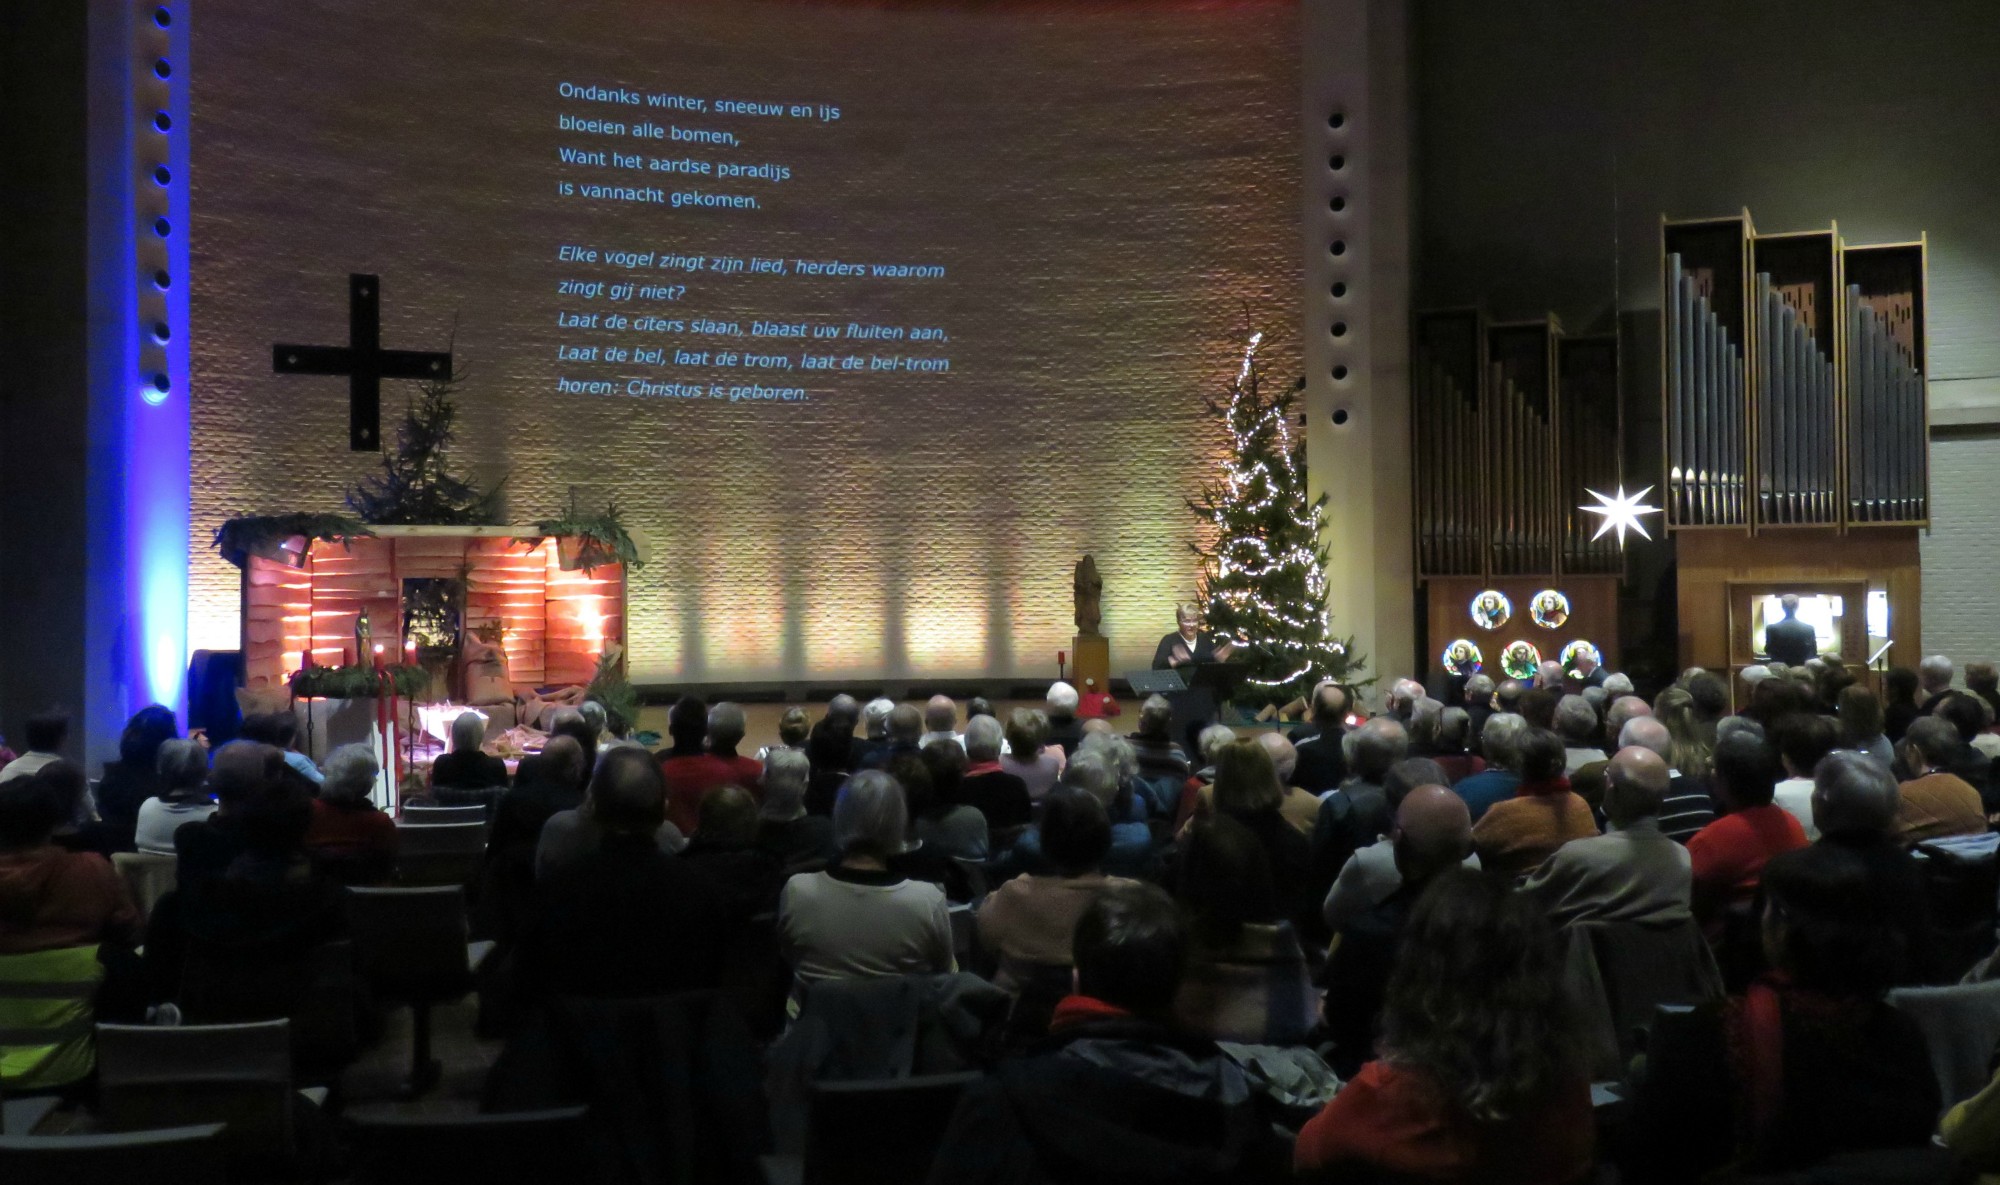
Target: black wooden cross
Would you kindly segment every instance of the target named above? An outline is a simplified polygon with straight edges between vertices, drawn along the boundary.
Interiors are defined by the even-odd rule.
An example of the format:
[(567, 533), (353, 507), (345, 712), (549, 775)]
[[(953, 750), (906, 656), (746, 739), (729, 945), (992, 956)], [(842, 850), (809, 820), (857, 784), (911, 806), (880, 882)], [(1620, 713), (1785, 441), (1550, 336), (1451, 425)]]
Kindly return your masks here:
[(374, 451), (380, 444), (380, 379), (444, 379), (452, 373), (452, 353), (388, 350), (380, 348), (379, 279), (375, 275), (350, 274), (350, 343), (346, 346), (273, 345), (274, 372), (282, 374), (345, 375), (350, 379), (350, 448), (354, 451)]

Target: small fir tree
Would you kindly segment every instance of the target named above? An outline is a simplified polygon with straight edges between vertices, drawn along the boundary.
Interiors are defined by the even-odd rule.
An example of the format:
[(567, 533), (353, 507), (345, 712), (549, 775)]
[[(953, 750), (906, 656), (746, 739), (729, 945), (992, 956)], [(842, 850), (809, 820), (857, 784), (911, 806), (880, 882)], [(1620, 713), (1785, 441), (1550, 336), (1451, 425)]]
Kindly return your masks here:
[(1363, 661), (1353, 654), (1352, 639), (1335, 639), (1331, 630), (1324, 571), (1328, 554), (1320, 536), (1325, 495), (1310, 500), (1307, 493), (1304, 437), (1293, 432), (1292, 414), (1304, 379), (1271, 395), (1263, 386), (1257, 355), (1262, 333), (1250, 335), (1238, 373), (1224, 398), (1204, 400), (1229, 433), (1230, 449), (1217, 479), (1205, 483), (1187, 505), (1214, 532), (1212, 545), (1190, 544), (1201, 564), (1198, 595), (1209, 629), (1237, 644), (1249, 699), (1284, 701), (1306, 693), (1322, 678), (1348, 682)]
[(486, 491), (452, 472), (447, 455), (454, 437), (455, 403), (453, 397), (458, 375), (422, 383), (420, 397), (411, 403), (397, 432), (396, 451), (383, 453), (381, 474), (366, 478), (347, 492), (346, 503), (360, 519), (369, 524), (470, 525), (492, 523), (496, 512), (498, 487)]

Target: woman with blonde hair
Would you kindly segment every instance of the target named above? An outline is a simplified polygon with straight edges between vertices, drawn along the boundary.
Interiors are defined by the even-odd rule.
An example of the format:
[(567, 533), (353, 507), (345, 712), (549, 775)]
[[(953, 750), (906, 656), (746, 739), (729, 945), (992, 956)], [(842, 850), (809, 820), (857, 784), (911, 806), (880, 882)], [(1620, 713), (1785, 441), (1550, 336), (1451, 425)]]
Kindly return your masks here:
[(1670, 738), (1666, 758), (1670, 768), (1685, 776), (1696, 779), (1707, 779), (1712, 765), (1713, 738), (1699, 719), (1691, 693), (1681, 687), (1668, 687), (1655, 699), (1654, 714), (1666, 727)]
[(1215, 813), (1239, 822), (1255, 836), (1269, 859), (1282, 915), (1301, 933), (1317, 936), (1325, 929), (1311, 885), (1312, 843), (1283, 817), (1280, 808), (1284, 797), (1271, 752), (1255, 738), (1227, 742), (1216, 754), (1213, 806)]

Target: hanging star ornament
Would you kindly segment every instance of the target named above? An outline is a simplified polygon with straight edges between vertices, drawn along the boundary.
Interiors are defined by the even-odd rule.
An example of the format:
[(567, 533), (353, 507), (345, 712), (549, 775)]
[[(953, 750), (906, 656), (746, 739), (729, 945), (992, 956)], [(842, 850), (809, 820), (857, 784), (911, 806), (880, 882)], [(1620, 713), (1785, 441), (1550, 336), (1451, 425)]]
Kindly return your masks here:
[(1644, 505), (1643, 500), (1653, 487), (1649, 486), (1628, 497), (1621, 484), (1615, 496), (1608, 496), (1586, 488), (1585, 492), (1599, 504), (1582, 506), (1578, 510), (1601, 516), (1603, 521), (1592, 538), (1599, 539), (1608, 532), (1616, 531), (1620, 547), (1625, 546), (1627, 529), (1635, 531), (1643, 538), (1651, 539), (1640, 520), (1640, 515), (1661, 513), (1660, 508)]

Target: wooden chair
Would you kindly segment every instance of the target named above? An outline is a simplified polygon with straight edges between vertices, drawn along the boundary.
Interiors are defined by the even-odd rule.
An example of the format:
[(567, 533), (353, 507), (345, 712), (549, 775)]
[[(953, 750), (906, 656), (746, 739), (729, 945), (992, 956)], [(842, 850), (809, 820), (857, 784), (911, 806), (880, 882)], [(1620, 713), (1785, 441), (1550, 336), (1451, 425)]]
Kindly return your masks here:
[(404, 826), (473, 823), (484, 824), (487, 820), (486, 808), (478, 805), (425, 806), (404, 804), (399, 822)]
[(412, 1098), (422, 1094), (435, 1084), (442, 1069), (431, 1056), (431, 1007), (463, 998), (474, 986), (473, 972), (494, 946), (491, 942), (469, 943), (464, 889), (456, 886), (425, 888), (349, 889), (348, 920), (357, 973), (386, 1001), (410, 1005), (413, 1012), (412, 1060), (407, 1089)]
[(0, 1090), (13, 1094), (58, 1090), (86, 1080), (94, 1068), (93, 1020), (95, 994), (105, 975), (96, 946), (59, 948), (26, 954), (0, 956)]
[(80, 1185), (91, 1182), (143, 1181), (150, 1185), (210, 1185), (223, 1179), (225, 1157), (217, 1138), (225, 1126), (220, 1122), (167, 1129), (114, 1134), (58, 1136), (0, 1135), (0, 1179), (11, 1185)]
[(112, 864), (125, 884), (139, 912), (142, 926), (149, 919), (157, 902), (177, 885), (177, 859), (173, 856), (156, 853), (118, 852), (111, 856)]
[(811, 1087), (804, 1157), (769, 1156), (761, 1159), (769, 1185), (919, 1185), (929, 1178), (945, 1131), (965, 1089), (981, 1078), (976, 1072), (876, 1081), (819, 1082)]
[(405, 887), (466, 886), (478, 876), (486, 848), (487, 824), (482, 822), (399, 824), (397, 829), (399, 845), (396, 863), (396, 881)]
[(302, 1100), (316, 1105), (324, 1100), (324, 1091), (294, 1092), (289, 1021), (277, 1020), (245, 1024), (184, 1026), (98, 1025), (97, 1030), (99, 1111), (105, 1127), (118, 1133), (205, 1123), (225, 1123), (224, 1149), (233, 1161), (292, 1161), (301, 1151), (299, 1119)]
[(443, 1181), (477, 1181), (485, 1185), (537, 1185), (572, 1178), (587, 1155), (583, 1145), (587, 1107), (576, 1106), (558, 1109), (451, 1117), (414, 1115), (398, 1107), (355, 1108), (347, 1111), (348, 1131), (355, 1152), (354, 1179), (356, 1185), (431, 1185)]

